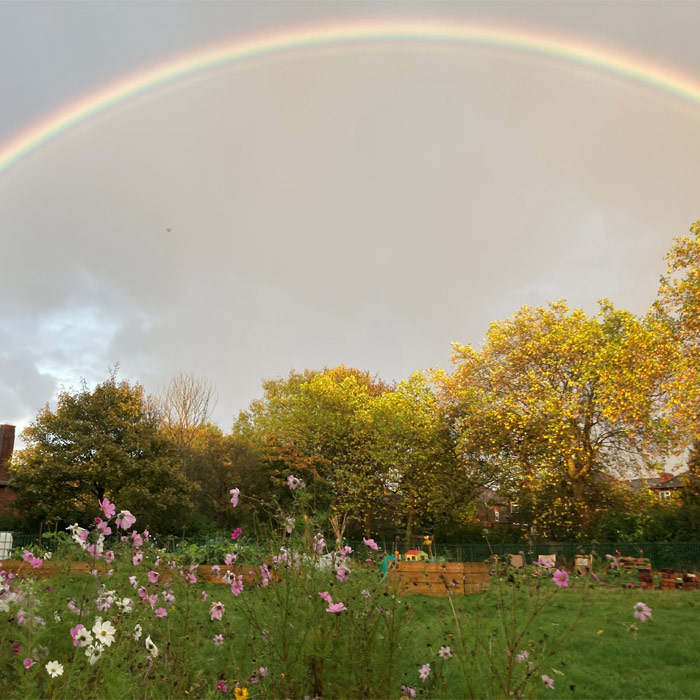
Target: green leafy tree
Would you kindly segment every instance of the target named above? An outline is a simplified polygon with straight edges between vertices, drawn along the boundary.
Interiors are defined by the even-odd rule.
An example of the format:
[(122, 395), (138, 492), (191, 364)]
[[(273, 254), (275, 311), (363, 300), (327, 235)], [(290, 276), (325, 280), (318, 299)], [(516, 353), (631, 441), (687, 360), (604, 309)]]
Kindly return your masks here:
[(484, 483), (529, 503), (531, 521), (545, 531), (555, 528), (566, 536), (590, 531), (606, 475), (625, 474), (643, 467), (658, 467), (677, 444), (678, 436), (668, 416), (666, 387), (678, 359), (678, 346), (672, 327), (656, 314), (640, 320), (628, 312), (616, 310), (607, 302), (602, 302), (599, 315), (593, 318), (558, 301), (545, 308), (521, 308), (512, 318), (491, 325), (482, 350), (455, 343), (453, 357), (456, 367), (452, 375), (436, 372), (442, 398), (451, 414), (457, 438), (458, 455)]
[(673, 399), (672, 406), (675, 420), (686, 429), (688, 444), (700, 442), (698, 427), (700, 423), (700, 220), (690, 227), (690, 236), (676, 238), (666, 258), (667, 274), (662, 276), (655, 309), (671, 323), (682, 347), (682, 358), (677, 365), (671, 389)]
[(179, 466), (174, 445), (159, 430), (159, 417), (148, 400), (141, 385), (116, 380), (116, 371), (112, 371), (108, 379), (90, 392), (85, 382), (79, 390), (65, 391), (59, 395), (55, 412), (46, 406), (22, 433), (26, 448), (16, 454), (9, 470), (17, 495), (16, 505), (34, 518), (64, 523), (85, 520), (97, 514), (98, 501), (106, 497), (120, 508), (130, 510), (138, 519), (140, 524), (161, 531), (178, 530), (191, 508), (191, 487)]

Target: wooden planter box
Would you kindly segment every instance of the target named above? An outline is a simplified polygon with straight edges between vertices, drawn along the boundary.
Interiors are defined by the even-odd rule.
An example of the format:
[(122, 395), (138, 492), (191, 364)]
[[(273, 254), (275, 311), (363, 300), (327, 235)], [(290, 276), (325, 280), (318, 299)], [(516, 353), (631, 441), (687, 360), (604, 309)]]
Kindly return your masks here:
[(0, 570), (17, 575), (24, 576), (30, 575), (42, 579), (52, 578), (65, 573), (84, 575), (88, 575), (94, 570), (104, 573), (113, 567), (103, 562), (78, 562), (45, 560), (40, 567), (34, 568), (27, 562), (20, 560), (2, 560)]
[(474, 594), (488, 589), (490, 580), (488, 566), (484, 563), (434, 562), (392, 562), (387, 574), (390, 585), (395, 591), (404, 594), (421, 594), (434, 596), (461, 595)]

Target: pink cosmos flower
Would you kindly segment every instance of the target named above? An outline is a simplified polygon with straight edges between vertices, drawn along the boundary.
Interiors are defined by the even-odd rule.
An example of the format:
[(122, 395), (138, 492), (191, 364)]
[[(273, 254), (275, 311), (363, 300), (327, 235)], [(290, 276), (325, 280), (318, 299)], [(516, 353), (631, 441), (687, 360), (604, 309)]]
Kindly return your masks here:
[(25, 658), (23, 662), (23, 664), (26, 670), (28, 670), (31, 666), (35, 665), (36, 662), (34, 661), (30, 658)]
[(143, 540), (140, 534), (135, 530), (131, 532), (131, 534), (133, 546), (136, 549), (140, 548), (143, 544)]
[(85, 629), (85, 625), (79, 624), (78, 625), (70, 629), (70, 634), (73, 640), (73, 646), (76, 647), (79, 645), (78, 634), (81, 629)]
[(266, 667), (259, 667), (258, 671), (259, 677), (263, 678), (267, 677), (268, 673), (268, 671)]
[(547, 675), (543, 675), (542, 674), (541, 679), (546, 687), (549, 689), (554, 689), (554, 680), (550, 677)]
[(599, 578), (595, 573), (591, 572), (591, 576), (597, 583), (599, 580)]
[(166, 603), (170, 605), (174, 604), (176, 598), (175, 597), (171, 588), (168, 591), (162, 594), (162, 596)]
[(305, 487), (305, 483), (300, 479), (290, 474), (287, 478), (287, 483), (290, 490), (294, 490), (298, 488), (303, 490)]
[(515, 659), (517, 663), (521, 663), (529, 658), (529, 651), (525, 650), (516, 655)]
[(650, 608), (645, 604), (639, 601), (634, 607), (634, 617), (638, 619), (642, 622), (645, 622), (647, 618), (652, 618), (652, 612)]
[(242, 533), (242, 529), (241, 528), (237, 528), (232, 532), (231, 537), (232, 540), (236, 540), (241, 534)]
[(208, 595), (206, 591), (204, 589), (201, 594), (201, 598), (202, 602), (206, 602)]
[(429, 675), (431, 669), (430, 664), (424, 664), (419, 670), (419, 675), (421, 679), (421, 680), (425, 681)]
[(116, 511), (116, 507), (105, 497), (102, 501), (98, 501), (100, 508), (107, 519), (111, 519), (114, 515)]
[(197, 583), (197, 579), (195, 575), (196, 574), (189, 572), (191, 573), (186, 574), (185, 578), (190, 584), (194, 584)]
[(211, 568), (211, 573), (217, 576), (220, 574), (220, 566), (218, 565), (213, 565)]
[(157, 608), (155, 611), (155, 615), (160, 618), (162, 618), (168, 615), (167, 611), (164, 608), (160, 607), (162, 608)]
[(149, 571), (147, 575), (149, 581), (154, 584), (158, 582), (160, 575), (158, 572), (154, 571)]
[(219, 602), (211, 603), (210, 613), (210, 617), (212, 621), (216, 619), (221, 620), (223, 615), (225, 611), (225, 607), (223, 603)]
[(452, 652), (450, 647), (448, 646), (441, 646), (441, 647), (438, 653), (439, 656), (444, 659), (452, 657)]
[(267, 565), (264, 564), (260, 566), (261, 578), (261, 586), (266, 588), (273, 577)]
[(134, 588), (137, 588), (138, 584), (138, 582), (136, 576), (130, 576), (129, 579), (129, 581)]
[(228, 693), (228, 688), (226, 684), (223, 680), (219, 680), (218, 682), (217, 680), (217, 689), (221, 691), (223, 693)]
[(112, 534), (112, 530), (109, 526), (107, 521), (103, 521), (101, 518), (97, 517), (94, 520), (96, 525), (96, 529), (105, 536), (108, 536)]
[(540, 556), (537, 561), (537, 565), (542, 566), (549, 570), (553, 567), (553, 563), (551, 559)]
[(346, 606), (343, 603), (339, 602), (337, 603), (332, 603), (326, 608), (326, 612), (337, 614), (339, 614), (347, 610)]
[(118, 527), (124, 530), (127, 530), (133, 526), (136, 521), (135, 515), (134, 517), (129, 510), (122, 510), (119, 514), (116, 519), (116, 523)]
[(13, 653), (15, 654), (19, 654), (20, 653), (22, 648), (22, 644), (18, 642), (12, 644)]
[(237, 557), (237, 553), (227, 553), (225, 559), (225, 565), (229, 566), (233, 564), (236, 561)]
[(346, 581), (350, 573), (349, 569), (343, 566), (337, 568), (336, 574), (337, 580), (342, 582)]
[(231, 581), (231, 592), (236, 596), (240, 595), (244, 589), (243, 578), (241, 574), (237, 578), (234, 574)]
[(567, 572), (563, 569), (557, 569), (554, 573), (552, 578), (555, 584), (559, 587), (568, 587), (569, 576)]
[(143, 540), (145, 541), (149, 541), (150, 534), (148, 530), (146, 529), (145, 529), (142, 534)]
[(140, 598), (145, 599), (147, 599), (148, 595), (147, 590), (145, 587), (141, 586), (137, 591)]
[(363, 543), (368, 547), (374, 550), (378, 550), (379, 548), (374, 539), (369, 538), (371, 539), (365, 538), (363, 536)]
[(318, 594), (322, 600), (329, 604), (333, 603), (331, 594), (328, 592), (319, 592), (319, 594)]
[(322, 533), (318, 533), (313, 537), (312, 548), (316, 555), (322, 555), (324, 549), (326, 545), (325, 540), (321, 534)]
[(149, 596), (148, 597), (148, 601), (152, 609), (154, 609), (158, 598), (158, 594), (153, 594)]
[(216, 634), (213, 639), (215, 646), (219, 647), (223, 645), (224, 641), (224, 638), (222, 634)]
[(132, 565), (137, 566), (142, 562), (143, 558), (143, 553), (139, 550), (132, 558)]
[(104, 557), (106, 563), (112, 563), (115, 557), (114, 553), (112, 550), (108, 550), (110, 551), (105, 552)]
[(346, 545), (340, 550), (339, 555), (340, 557), (345, 558), (350, 554), (354, 551), (353, 550), (350, 546)]
[(230, 501), (234, 509), (235, 508), (236, 508), (238, 504), (240, 493), (239, 488), (235, 488), (230, 490), (231, 497)]

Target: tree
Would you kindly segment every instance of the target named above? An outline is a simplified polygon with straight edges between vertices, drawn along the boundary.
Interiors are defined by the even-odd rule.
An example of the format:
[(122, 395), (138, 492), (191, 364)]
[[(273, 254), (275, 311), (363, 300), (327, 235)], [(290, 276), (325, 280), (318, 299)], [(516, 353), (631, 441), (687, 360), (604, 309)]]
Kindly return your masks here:
[(185, 451), (192, 443), (199, 429), (206, 424), (210, 417), (216, 403), (216, 392), (213, 384), (209, 381), (193, 374), (181, 372), (173, 377), (160, 395), (157, 402), (164, 430), (167, 435), (178, 447), (181, 451)]
[(475, 502), (481, 487), (473, 482), (463, 464), (456, 459), (455, 446), (448, 419), (426, 376), (418, 371), (406, 380), (399, 383), (395, 391), (385, 393), (376, 399), (373, 409), (375, 431), (377, 435), (376, 448), (378, 460), (388, 465), (385, 489), (392, 495), (390, 515), (394, 523), (405, 527), (405, 538), (408, 543), (413, 533), (419, 528), (429, 532), (437, 525), (464, 524), (466, 517), (473, 514)]
[(17, 505), (37, 518), (65, 523), (84, 520), (97, 514), (98, 501), (106, 497), (120, 508), (130, 510), (142, 525), (166, 531), (179, 528), (182, 518), (191, 508), (190, 496), (192, 489), (179, 468), (174, 445), (160, 433), (158, 416), (150, 409), (142, 385), (117, 382), (116, 371), (112, 371), (108, 379), (90, 391), (85, 383), (77, 390), (66, 390), (59, 395), (55, 412), (46, 406), (22, 433), (26, 448), (16, 454), (9, 471), (18, 494)]
[(700, 220), (690, 226), (691, 237), (676, 238), (666, 258), (668, 275), (662, 276), (655, 310), (671, 323), (681, 344), (682, 356), (676, 370), (672, 386), (674, 418), (687, 429), (688, 442), (700, 444), (698, 429), (700, 418)]
[(241, 434), (248, 432), (256, 435), (263, 462), (270, 470), (273, 478), (281, 485), (290, 472), (304, 478), (312, 494), (315, 508), (352, 516), (364, 522), (365, 531), (370, 532), (372, 516), (381, 510), (384, 496), (385, 465), (376, 459), (376, 436), (373, 428), (371, 407), (374, 399), (393, 388), (364, 371), (341, 366), (320, 371), (291, 372), (287, 379), (266, 381), (263, 385), (265, 393), (264, 399), (253, 402), (249, 411), (242, 414), (235, 429)]
[(546, 531), (558, 525), (561, 533), (571, 535), (590, 531), (600, 490), (605, 488), (605, 475), (624, 474), (641, 468), (659, 466), (667, 454), (676, 447), (678, 437), (668, 416), (666, 388), (678, 358), (678, 346), (671, 326), (656, 314), (640, 319), (603, 301), (597, 317), (588, 318), (582, 310), (570, 310), (562, 300), (543, 308), (521, 308), (512, 318), (491, 325), (482, 350), (454, 343), (453, 360), (457, 367), (452, 375), (439, 371), (435, 375), (456, 433), (458, 455), (482, 483), (517, 497), (521, 494), (530, 504), (532, 521)]

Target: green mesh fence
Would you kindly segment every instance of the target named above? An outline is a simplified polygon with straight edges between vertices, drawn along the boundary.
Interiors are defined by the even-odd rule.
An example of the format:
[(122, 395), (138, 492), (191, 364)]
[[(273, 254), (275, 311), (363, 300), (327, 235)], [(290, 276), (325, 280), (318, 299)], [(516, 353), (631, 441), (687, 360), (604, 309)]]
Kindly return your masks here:
[[(431, 551), (438, 557), (452, 561), (475, 562), (488, 560), (491, 555), (523, 554), (527, 562), (535, 562), (540, 554), (556, 554), (558, 561), (571, 565), (577, 553), (596, 554), (602, 559), (606, 554), (649, 558), (655, 570), (670, 568), (682, 570), (700, 570), (700, 542), (673, 541), (669, 542), (605, 542), (571, 543), (535, 542), (531, 547), (528, 543), (496, 544), (479, 543), (447, 544), (435, 543)], [(220, 544), (231, 541), (227, 536), (217, 536), (185, 538), (170, 536), (154, 538), (158, 546), (171, 552), (183, 545), (195, 544), (201, 546)], [(41, 543), (44, 549), (55, 550), (55, 540), (41, 540), (38, 534), (22, 533), (13, 533), (12, 547), (26, 547)], [(409, 546), (376, 540), (382, 552), (393, 553), (397, 549), (403, 555), (408, 549), (420, 549), (418, 545)], [(356, 554), (371, 553), (361, 540), (348, 542)], [(244, 538), (244, 543), (265, 549), (266, 543)]]

